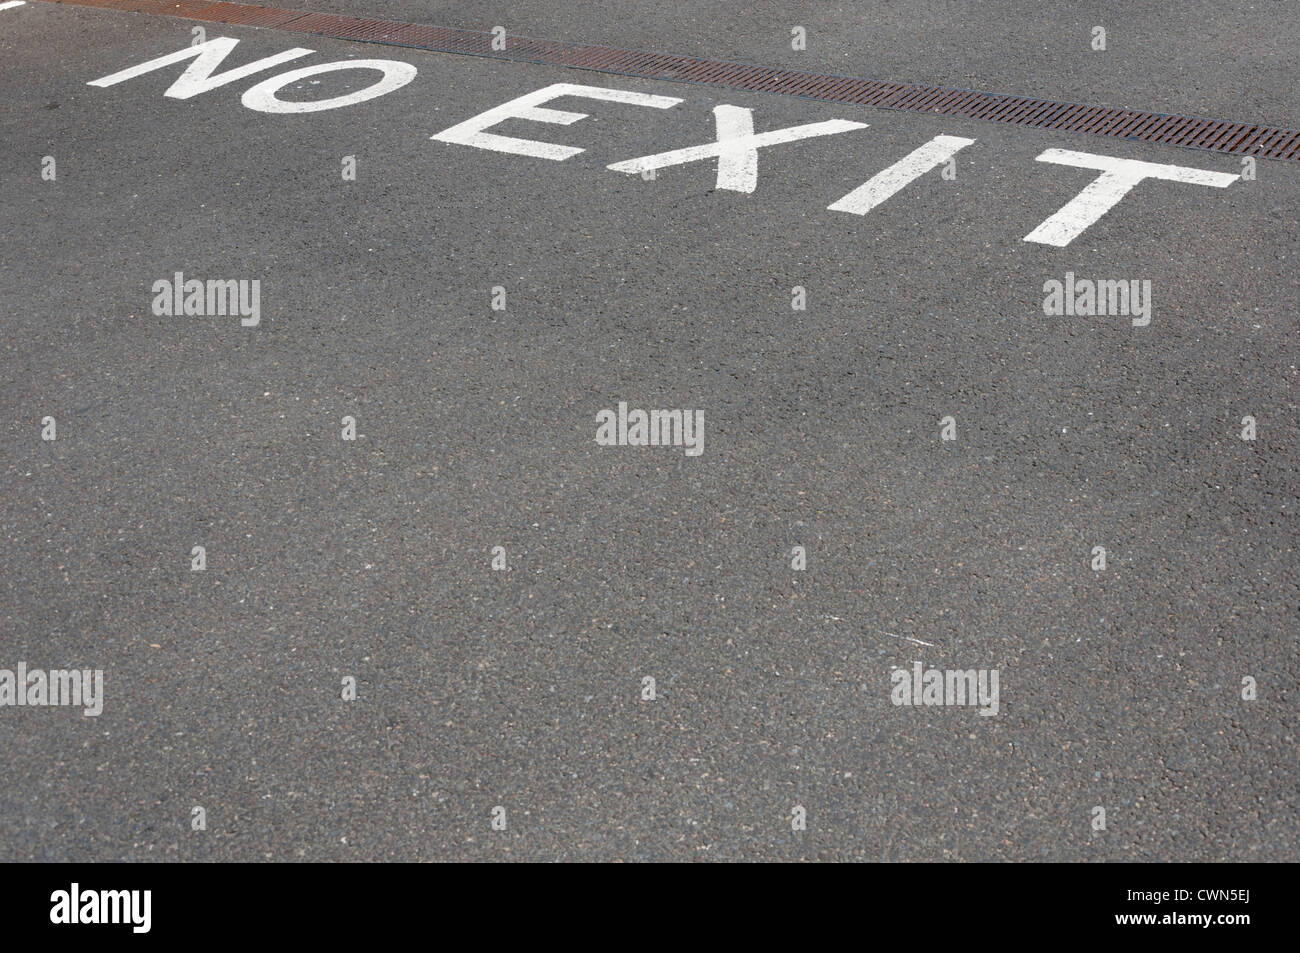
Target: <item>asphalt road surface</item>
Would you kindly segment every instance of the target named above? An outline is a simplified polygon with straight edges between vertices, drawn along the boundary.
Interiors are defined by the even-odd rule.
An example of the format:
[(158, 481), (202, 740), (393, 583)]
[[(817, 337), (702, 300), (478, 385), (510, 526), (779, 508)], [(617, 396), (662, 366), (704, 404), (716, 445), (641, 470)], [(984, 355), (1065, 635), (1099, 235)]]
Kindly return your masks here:
[[(1296, 402), (1300, 164), (1123, 140), (32, 0), (0, 11), (0, 473), (0, 860), (1300, 860), (1298, 801), (1300, 409)], [(318, 0), (310, 9), (838, 73), (1298, 127), (1300, 10), (1294, 2), (1114, 4), (745, 4), (422, 3)], [(1063, 245), (1026, 240), (1101, 173), (1039, 158), (1051, 148), (1217, 173), (1226, 187), (1147, 178)], [(619, 102), (572, 90), (540, 107), (588, 117), (506, 117), (488, 133), (582, 150), (562, 159), (489, 148), (447, 131), (553, 83), (622, 91)], [(225, 36), (238, 40), (212, 75), (299, 47), (314, 51), (184, 97), (166, 95), (195, 58), (92, 86), (129, 68)], [(698, 448), (599, 443), (598, 416), (620, 407), (703, 414)], [(609, 165), (714, 142), (724, 119), (764, 132), (839, 120), (845, 129), (734, 153), (628, 173)], [(973, 140), (862, 215), (829, 207), (938, 136)], [(1143, 289), (1148, 315), (1047, 313), (1048, 284), (1086, 279)], [(100, 705), (17, 705), (23, 669), (101, 671)], [(244, 282), (247, 314), (167, 313), (192, 279)], [(931, 672), (977, 672), (980, 703), (899, 704)], [(288, 70), (372, 58), (414, 67), (312, 72), (249, 104), (248, 90)], [(297, 113), (266, 109), (357, 95), (390, 75), (407, 83), (354, 104)]]

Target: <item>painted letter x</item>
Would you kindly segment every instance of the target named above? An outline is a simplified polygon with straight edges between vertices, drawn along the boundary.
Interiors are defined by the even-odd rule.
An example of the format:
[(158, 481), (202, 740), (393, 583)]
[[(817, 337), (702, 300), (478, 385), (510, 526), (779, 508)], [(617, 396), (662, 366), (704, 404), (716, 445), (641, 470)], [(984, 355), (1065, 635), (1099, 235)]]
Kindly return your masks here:
[(608, 169), (633, 174), (713, 158), (718, 158), (716, 189), (752, 193), (757, 186), (758, 148), (810, 138), (865, 128), (868, 124), (842, 120), (832, 120), (790, 127), (758, 134), (753, 131), (752, 111), (747, 108), (719, 104), (714, 110), (717, 140), (711, 143), (609, 164)]

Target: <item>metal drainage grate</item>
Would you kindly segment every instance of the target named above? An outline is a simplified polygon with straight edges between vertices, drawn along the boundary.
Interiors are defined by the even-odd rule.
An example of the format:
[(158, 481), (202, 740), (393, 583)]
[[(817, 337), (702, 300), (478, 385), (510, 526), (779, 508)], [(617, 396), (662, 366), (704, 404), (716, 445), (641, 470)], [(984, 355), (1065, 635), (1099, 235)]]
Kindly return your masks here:
[(49, 2), (170, 16), (214, 23), (270, 27), (333, 38), (589, 70), (620, 75), (798, 96), (823, 101), (959, 117), (1266, 158), (1300, 160), (1300, 131), (1270, 126), (1077, 104), (928, 85), (891, 83), (841, 76), (599, 46), (507, 36), (505, 51), (492, 51), (490, 33), (377, 19), (294, 11), (239, 3), (202, 0), (45, 0)]

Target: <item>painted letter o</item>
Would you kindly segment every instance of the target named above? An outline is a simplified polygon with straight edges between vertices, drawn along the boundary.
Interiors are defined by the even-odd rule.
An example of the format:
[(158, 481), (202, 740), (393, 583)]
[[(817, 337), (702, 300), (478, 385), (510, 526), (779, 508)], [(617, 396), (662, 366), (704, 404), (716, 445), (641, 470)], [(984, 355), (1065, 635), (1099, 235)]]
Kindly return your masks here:
[[(245, 107), (267, 113), (283, 114), (316, 112), (360, 103), (399, 89), (413, 80), (417, 74), (416, 66), (393, 60), (363, 59), (325, 63), (296, 69), (263, 81), (248, 89), (240, 100)], [(383, 72), (383, 77), (376, 83), (363, 89), (328, 99), (312, 102), (283, 101), (275, 94), (286, 85), (317, 74), (345, 69), (371, 69)]]

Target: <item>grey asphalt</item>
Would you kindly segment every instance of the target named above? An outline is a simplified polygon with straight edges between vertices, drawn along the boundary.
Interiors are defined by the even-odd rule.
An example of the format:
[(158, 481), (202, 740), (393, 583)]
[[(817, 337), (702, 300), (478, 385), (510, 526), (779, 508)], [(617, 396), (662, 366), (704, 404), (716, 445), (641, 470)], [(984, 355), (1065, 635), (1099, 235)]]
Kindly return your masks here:
[[(1226, 190), (1146, 181), (1066, 249), (1021, 240), (1094, 176), (1034, 159), (1051, 147), (1238, 173), (1236, 156), (209, 24), (208, 35), (240, 38), (231, 65), (305, 45), (317, 61), (380, 56), (417, 66), (412, 84), (368, 103), (309, 115), (267, 115), (239, 104), (248, 79), (182, 101), (163, 97), (180, 65), (104, 89), (87, 82), (187, 45), (193, 22), (33, 2), (0, 14), (0, 424), (4, 429), (0, 539), (0, 666), (103, 668), (105, 712), (0, 707), (0, 860), (810, 860), (1293, 861), (1300, 858), (1297, 782), (1300, 428), (1296, 398), (1300, 163), (1269, 161)], [(975, 22), (956, 4), (856, 5), (818, 14), (766, 3), (729, 15), (701, 6), (380, 3), (320, 0), (318, 9), (839, 72), (1296, 125), (1295, 4), (1183, 5), (1108, 25), (1114, 65), (1086, 49), (1094, 5), (1017, 3)], [(558, 81), (677, 96), (674, 109), (557, 100), (591, 117), (565, 128), (515, 120), (500, 131), (588, 150), (562, 163), (431, 141), (430, 136), (507, 100)], [(651, 181), (606, 170), (610, 162), (711, 141), (716, 104), (752, 107), (758, 132), (838, 117), (870, 128), (761, 150), (754, 194), (715, 190), (715, 161), (664, 169)], [(1000, 671), (1001, 712), (893, 706), (889, 670), (913, 665)], [(705, 452), (596, 445), (596, 412), (617, 405), (704, 410)], [(864, 217), (826, 211), (828, 205), (937, 134), (970, 137), (952, 182), (930, 173)], [(174, 274), (262, 281), (262, 321), (153, 315), (151, 285)], [(1043, 282), (1066, 275), (1152, 281), (1153, 321), (1043, 315)], [(358, 80), (342, 72), (294, 95), (331, 96)], [(807, 58), (788, 49), (789, 23), (809, 26)], [(958, 440), (939, 440), (939, 418), (954, 415)], [(1238, 439), (1246, 414), (1259, 419), (1258, 440)], [(510, 571), (491, 571), (492, 547), (505, 546)], [(790, 570), (793, 545), (807, 546), (808, 570)], [(192, 546), (206, 547), (207, 570), (190, 572)], [(340, 440), (342, 416), (357, 418), (357, 441)], [(791, 311), (793, 286), (807, 288), (808, 310)], [(793, 806), (807, 809), (807, 831), (790, 830)], [(357, 678), (358, 700), (339, 698), (344, 676)], [(57, 441), (41, 441), (44, 416), (57, 418)], [(190, 830), (193, 807), (206, 808), (208, 830)]]

